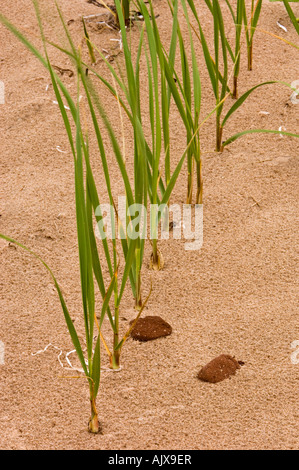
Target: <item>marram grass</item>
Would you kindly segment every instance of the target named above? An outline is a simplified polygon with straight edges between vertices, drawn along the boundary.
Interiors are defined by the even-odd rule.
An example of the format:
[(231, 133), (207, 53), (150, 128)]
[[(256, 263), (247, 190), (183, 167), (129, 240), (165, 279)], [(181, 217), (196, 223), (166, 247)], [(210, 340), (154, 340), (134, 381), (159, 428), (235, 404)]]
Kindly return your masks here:
[[(227, 121), (240, 107), (252, 92), (262, 86), (280, 82), (270, 81), (256, 85), (237, 98), (226, 113), (222, 116), (224, 102), (231, 95), (228, 59), (233, 58), (233, 77), (238, 77), (238, 66), (241, 16), (246, 25), (243, 2), (238, 2), (236, 16), (232, 15), (236, 28), (236, 46), (234, 54), (229, 47), (223, 22), (220, 4), (216, 1), (206, 1), (213, 16), (214, 58), (209, 49), (193, 0), (180, 0), (188, 28), (188, 39), (191, 51), (191, 61), (187, 54), (186, 40), (182, 35), (178, 10), (178, 0), (168, 0), (172, 17), (172, 31), (170, 45), (167, 53), (162, 41), (151, 0), (148, 9), (143, 1), (137, 1), (144, 18), (144, 25), (141, 29), (136, 62), (134, 64), (127, 37), (126, 18), (124, 14), (125, 2), (115, 1), (123, 47), (125, 75), (120, 74), (106, 61), (113, 78), (109, 83), (90, 66), (94, 76), (102, 81), (128, 117), (134, 133), (134, 180), (131, 184), (127, 171), (125, 158), (110, 122), (102, 106), (93, 81), (86, 74), (87, 65), (82, 61), (81, 52), (74, 44), (57, 3), (55, 2), (69, 45), (69, 49), (58, 48), (73, 60), (77, 73), (77, 94), (74, 100), (61, 80), (55, 73), (47, 52), (48, 42), (44, 33), (37, 0), (33, 0), (44, 48), (43, 55), (0, 13), (0, 20), (39, 60), (49, 73), (74, 161), (74, 178), (78, 250), (82, 304), (82, 318), (85, 330), (85, 344), (80, 340), (57, 281), (52, 271), (40, 256), (12, 238), (1, 234), (0, 237), (21, 247), (39, 260), (51, 275), (59, 297), (67, 327), (89, 386), (91, 414), (88, 426), (90, 432), (97, 433), (101, 430), (96, 403), (100, 385), (101, 367), (101, 341), (109, 355), (111, 368), (119, 370), (121, 350), (149, 298), (151, 287), (145, 301), (141, 297), (141, 271), (144, 254), (144, 239), (140, 236), (135, 239), (123, 237), (120, 251), (113, 239), (111, 245), (102, 237), (104, 256), (100, 259), (94, 231), (94, 222), (101, 223), (103, 217), (99, 210), (100, 200), (91, 165), (89, 147), (89, 135), (84, 125), (79, 96), (84, 91), (98, 147), (98, 153), (102, 166), (110, 204), (115, 207), (113, 185), (110, 176), (102, 134), (103, 125), (108, 133), (112, 150), (122, 177), (128, 206), (136, 204), (168, 204), (185, 159), (188, 167), (187, 202), (192, 203), (193, 171), (195, 166), (197, 174), (196, 204), (202, 202), (201, 154), (199, 132), (204, 122), (214, 114), (216, 115), (216, 150), (220, 151), (243, 135), (262, 132), (299, 137), (296, 133), (259, 129), (240, 131), (223, 141), (223, 130)], [(188, 6), (198, 27), (198, 34), (215, 99), (214, 108), (202, 121), (200, 117), (201, 103), (201, 89), (200, 70), (192, 37), (193, 26), (189, 19)], [(169, 118), (172, 106), (176, 106), (182, 120), (186, 134), (186, 147), (172, 173), (171, 159)], [(131, 286), (138, 312), (135, 321), (122, 337), (119, 331), (119, 316), (122, 298), (128, 281)], [(148, 83), (148, 104), (151, 134), (149, 143), (145, 138), (141, 113), (140, 58), (145, 54)], [(105, 316), (109, 319), (113, 338), (111, 347), (103, 336), (101, 329)], [(83, 30), (91, 61), (95, 61), (95, 46), (91, 43), (84, 21)], [(157, 270), (162, 263), (156, 241), (153, 244), (152, 266)], [(288, 2), (283, 2), (299, 35), (299, 26)], [(251, 11), (251, 26), (255, 28), (253, 19), (258, 20), (258, 1)], [(102, 299), (100, 311), (96, 312), (96, 295), (97, 289)], [(177, 49), (180, 55), (180, 73), (176, 70), (175, 61)], [(102, 262), (106, 263), (109, 275), (104, 277)], [(119, 98), (116, 86), (122, 90), (126, 100)], [(159, 168), (163, 158), (165, 167), (164, 176)], [(112, 213), (112, 225), (115, 232), (117, 221)], [(69, 112), (65, 109), (64, 100), (68, 104)], [(120, 263), (123, 269), (120, 275)]]

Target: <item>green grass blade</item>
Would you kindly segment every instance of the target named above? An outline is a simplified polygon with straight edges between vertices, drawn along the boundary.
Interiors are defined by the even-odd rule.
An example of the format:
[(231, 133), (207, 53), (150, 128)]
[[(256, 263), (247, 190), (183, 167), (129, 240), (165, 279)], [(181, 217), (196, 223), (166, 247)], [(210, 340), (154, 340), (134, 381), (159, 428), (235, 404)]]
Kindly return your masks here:
[(228, 7), (232, 17), (234, 23), (236, 24), (237, 22), (237, 18), (229, 1), (227, 0), (225, 0), (226, 3)]
[(104, 319), (105, 314), (108, 309), (110, 300), (116, 286), (117, 279), (118, 273), (118, 267), (115, 273), (110, 282), (110, 284), (105, 295), (103, 299), (102, 309), (101, 310), (99, 324), (99, 328), (101, 328), (102, 323)]
[(292, 22), (295, 29), (298, 35), (299, 35), (299, 24), (293, 11), (289, 4), (289, 1), (285, 0), (283, 0), (284, 5)]
[(83, 17), (82, 16), (82, 20), (84, 31), (86, 41), (89, 52), (90, 58), (91, 58), (91, 62), (94, 64), (96, 61), (94, 53), (94, 50), (91, 42), (90, 41), (89, 35), (87, 30), (85, 22)]
[(99, 388), (100, 383), (101, 369), (101, 361), (100, 340), (100, 335), (98, 334), (93, 356), (92, 361), (92, 371), (91, 378), (93, 381), (94, 387), (93, 392), (95, 397), (97, 396)]
[[(215, 0), (213, 1), (215, 14), (217, 18), (216, 34), (218, 32), (221, 41), (222, 53), (223, 66), (224, 72), (223, 70), (222, 78), (223, 82), (221, 82), (222, 86), (220, 96), (220, 101), (223, 99), (227, 91), (228, 73), (227, 47), (226, 46), (226, 37), (224, 27), (224, 23), (222, 14), (220, 6), (218, 1)], [(218, 70), (219, 68), (219, 60), (218, 62)], [(218, 80), (220, 80), (219, 75), (218, 76)], [(216, 64), (216, 58), (215, 61)], [(219, 73), (220, 75), (220, 70)]]
[(210, 79), (215, 97), (217, 97), (218, 96), (217, 87), (215, 64), (210, 53), (204, 33), (198, 16), (197, 13), (193, 0), (187, 0), (193, 14), (197, 22), (199, 30), (200, 38), (201, 43), (206, 64)]
[[(89, 303), (89, 282), (90, 278), (89, 273), (92, 266), (89, 256), (88, 246), (89, 238), (86, 232), (87, 227), (87, 223), (85, 209), (84, 181), (83, 174), (83, 164), (81, 142), (80, 115), (78, 109), (77, 113), (76, 134), (76, 148), (77, 158), (75, 162), (75, 189), (76, 211), (78, 246), (81, 283), (81, 291), (83, 307), (87, 346), (88, 350), (88, 357), (90, 358), (92, 343)], [(93, 324), (93, 317), (92, 315), (92, 326)]]
[(188, 153), (188, 150), (185, 150), (184, 154), (183, 154), (178, 163), (172, 175), (169, 183), (167, 186), (164, 194), (161, 201), (161, 204), (167, 204), (176, 182), (181, 170), (183, 164), (186, 157)]
[(252, 20), (252, 28), (254, 28), (252, 32), (253, 35), (257, 26), (261, 11), (262, 5), (262, 0), (258, 0), (255, 7), (254, 14)]
[(37, 254), (28, 248), (24, 245), (18, 242), (12, 238), (6, 236), (0, 233), (0, 238), (1, 238), (20, 247), (28, 252), (41, 262), (50, 274), (53, 281), (58, 294), (64, 315), (67, 326), (74, 346), (83, 369), (86, 376), (89, 375), (85, 361), (83, 351), (75, 328), (72, 321), (59, 285), (52, 271), (43, 259)]
[(120, 304), (124, 291), (129, 274), (131, 270), (135, 255), (135, 251), (137, 244), (137, 240), (130, 240), (129, 245), (129, 247), (126, 259), (124, 271), (122, 278), (121, 285), (118, 297), (118, 305)]
[(228, 139), (223, 143), (223, 147), (224, 147), (235, 141), (239, 138), (245, 135), (255, 133), (267, 133), (281, 135), (286, 135), (286, 136), (299, 138), (299, 134), (291, 133), (284, 131), (274, 130), (256, 129), (252, 129), (250, 130), (246, 130), (233, 135), (233, 136)]
[[(0, 22), (26, 47), (42, 64), (48, 70), (48, 62), (42, 55), (34, 45), (19, 31), (5, 16), (0, 13)], [(66, 98), (72, 114), (74, 118), (76, 112), (74, 103), (69, 94), (66, 88), (62, 82), (57, 75), (53, 72), (56, 81), (63, 93)]]
[(237, 14), (235, 24), (236, 29), (235, 48), (235, 56), (236, 60), (234, 68), (234, 76), (238, 78), (240, 66), (240, 62), (241, 54), (240, 55), (241, 47), (241, 36), (243, 17), (244, 0), (238, 0), (237, 5)]
[(258, 88), (269, 84), (280, 83), (277, 81), (268, 81), (257, 85), (253, 87), (247, 91), (238, 99), (237, 100), (229, 110), (222, 121), (222, 126), (223, 128), (225, 124), (229, 118), (244, 102), (251, 93)]
[(189, 34), (189, 40), (191, 47), (192, 68), (193, 76), (193, 82), (194, 104), (194, 114), (195, 112), (194, 120), (195, 122), (194, 131), (197, 126), (198, 117), (200, 112), (201, 104), (201, 85), (200, 74), (198, 65), (196, 57), (196, 53), (192, 37), (191, 27), (189, 18), (185, 1), (186, 0), (182, 0), (182, 4), (184, 12), (185, 17), (187, 22)]
[(121, 5), (119, 0), (115, 0), (115, 4), (119, 20), (122, 39), (123, 49), (125, 58), (127, 78), (131, 109), (136, 110), (136, 106), (137, 102), (136, 97), (136, 85), (132, 59), (127, 39), (125, 22)]

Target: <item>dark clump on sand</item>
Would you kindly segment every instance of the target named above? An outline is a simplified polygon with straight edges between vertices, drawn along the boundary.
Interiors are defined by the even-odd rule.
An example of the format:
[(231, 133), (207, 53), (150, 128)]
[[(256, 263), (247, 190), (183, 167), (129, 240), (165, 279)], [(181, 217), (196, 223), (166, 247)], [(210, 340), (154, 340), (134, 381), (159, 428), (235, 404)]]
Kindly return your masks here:
[[(170, 335), (172, 332), (172, 327), (164, 320), (159, 316), (146, 316), (146, 317), (138, 319), (131, 333), (131, 337), (135, 340), (143, 341), (147, 341)], [(131, 325), (133, 322), (131, 320)]]
[(232, 375), (235, 375), (236, 371), (244, 364), (242, 361), (238, 361), (233, 357), (229, 355), (223, 354), (215, 358), (203, 367), (199, 372), (197, 376), (200, 380), (211, 383), (216, 383), (228, 378)]

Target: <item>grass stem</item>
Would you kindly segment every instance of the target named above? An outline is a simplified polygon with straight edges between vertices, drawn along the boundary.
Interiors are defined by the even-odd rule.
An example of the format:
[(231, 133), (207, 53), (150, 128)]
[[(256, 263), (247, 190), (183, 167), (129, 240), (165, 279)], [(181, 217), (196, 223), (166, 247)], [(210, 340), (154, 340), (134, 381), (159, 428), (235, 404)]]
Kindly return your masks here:
[(248, 47), (248, 71), (252, 71), (253, 57), (253, 40), (251, 40), (251, 42), (249, 46)]
[(98, 415), (96, 405), (96, 400), (93, 393), (93, 387), (94, 389), (93, 383), (90, 385), (91, 389), (91, 394), (90, 398), (91, 408), (91, 417), (89, 422), (89, 426), (88, 428), (91, 433), (97, 434), (101, 432), (101, 427), (98, 419)]
[(237, 99), (238, 97), (238, 76), (234, 76), (233, 85), (234, 85), (233, 89), (233, 93), (232, 95), (234, 99)]

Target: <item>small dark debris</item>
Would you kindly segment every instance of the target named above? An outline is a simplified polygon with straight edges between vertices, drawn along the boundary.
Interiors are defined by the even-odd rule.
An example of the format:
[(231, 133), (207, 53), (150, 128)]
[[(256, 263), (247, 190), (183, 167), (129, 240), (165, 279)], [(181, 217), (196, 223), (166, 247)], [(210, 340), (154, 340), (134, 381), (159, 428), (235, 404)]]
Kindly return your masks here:
[(53, 68), (59, 72), (62, 77), (65, 73), (66, 74), (70, 77), (72, 77), (74, 74), (75, 73), (71, 70), (66, 68), (62, 68), (58, 66), (53, 65)]
[(100, 3), (96, 0), (87, 0), (87, 3), (89, 3), (99, 7), (102, 7), (103, 9), (104, 5)]

